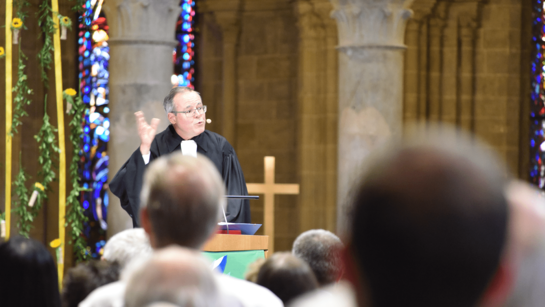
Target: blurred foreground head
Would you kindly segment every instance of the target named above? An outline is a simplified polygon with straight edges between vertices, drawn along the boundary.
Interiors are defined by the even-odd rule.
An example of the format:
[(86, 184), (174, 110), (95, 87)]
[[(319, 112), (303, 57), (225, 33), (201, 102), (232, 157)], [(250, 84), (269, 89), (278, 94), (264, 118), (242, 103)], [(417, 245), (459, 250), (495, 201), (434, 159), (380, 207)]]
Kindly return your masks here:
[(359, 291), (370, 306), (473, 306), (478, 303), (497, 270), (506, 238), (508, 215), (508, 208), (503, 192), (505, 180), (500, 164), (493, 154), (460, 132), (448, 131), (443, 126), (437, 135), (428, 134), (398, 142), (366, 162), (370, 165), (356, 191), (353, 201), (348, 261), (347, 272), (354, 268), (359, 273), (355, 279)]
[(0, 306), (11, 306), (30, 307), (34, 306), (57, 307), (61, 306), (58, 283), (57, 270), (54, 260), (46, 248), (39, 242), (19, 236), (15, 236), (6, 242), (0, 245)]
[(129, 279), (125, 293), (125, 307), (143, 307), (152, 305), (157, 306), (200, 307), (211, 307), (220, 306), (219, 294), (212, 271), (207, 263), (198, 252), (176, 246), (171, 246), (154, 253), (151, 259), (134, 271)]
[(215, 230), (217, 223), (221, 216), (221, 207), (225, 202), (223, 181), (215, 166), (206, 158), (202, 156), (195, 157), (184, 156), (180, 152), (161, 157), (151, 163), (146, 171), (141, 196), (141, 225), (149, 235), (150, 243), (154, 248), (159, 248), (174, 244), (186, 247), (198, 249), (202, 246)]

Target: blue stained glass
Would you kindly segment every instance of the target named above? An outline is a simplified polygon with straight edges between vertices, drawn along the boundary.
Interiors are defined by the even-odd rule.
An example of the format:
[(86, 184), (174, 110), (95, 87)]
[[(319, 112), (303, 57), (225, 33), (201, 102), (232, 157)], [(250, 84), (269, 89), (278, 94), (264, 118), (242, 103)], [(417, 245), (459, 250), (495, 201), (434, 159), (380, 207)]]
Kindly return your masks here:
[(189, 42), (189, 34), (188, 36), (187, 34), (183, 36), (183, 40), (185, 43)]
[(86, 211), (89, 207), (89, 202), (86, 200), (84, 200), (83, 203), (83, 207)]
[(184, 53), (183, 56), (184, 60), (189, 60), (189, 56), (190, 57), (188, 53)]
[(109, 114), (110, 109), (107, 107), (106, 106), (103, 110), (103, 112), (107, 114), (108, 112)]
[(105, 207), (108, 207), (109, 203), (109, 198), (108, 193), (106, 193), (104, 194), (103, 203)]
[(530, 142), (531, 147), (534, 147), (535, 145), (535, 141), (532, 139)]

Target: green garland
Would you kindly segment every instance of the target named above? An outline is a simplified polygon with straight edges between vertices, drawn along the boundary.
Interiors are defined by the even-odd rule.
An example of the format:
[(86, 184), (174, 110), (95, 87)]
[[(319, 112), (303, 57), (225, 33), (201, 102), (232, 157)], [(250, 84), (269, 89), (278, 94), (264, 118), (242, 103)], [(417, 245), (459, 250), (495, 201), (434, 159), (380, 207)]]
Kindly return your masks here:
[[(14, 99), (14, 108), (12, 120), (12, 127), (9, 133), (13, 138), (14, 132), (19, 133), (16, 127), (22, 124), (21, 117), (29, 115), (25, 110), (24, 107), (31, 104), (31, 100), (27, 96), (33, 94), (33, 90), (29, 88), (28, 83), (28, 78), (25, 73), (25, 69), (26, 65), (24, 64), (23, 59), (27, 60), (28, 59), (23, 53), (21, 49), (21, 43), (19, 43), (19, 50), (18, 73), (18, 79), (16, 84), (13, 88), (12, 91), (17, 93)], [(19, 42), (21, 39), (19, 37)]]
[(13, 213), (18, 214), (19, 216), (19, 221), (17, 222), (17, 226), (19, 229), (19, 234), (24, 236), (28, 238), (31, 227), (31, 224), (38, 212), (32, 207), (28, 206), (29, 199), (28, 196), (28, 190), (25, 185), (28, 175), (24, 171), (22, 165), (20, 165), (20, 169), (15, 181), (13, 182), (14, 188), (15, 186), (14, 192), (18, 197), (12, 201), (13, 209)]
[[(83, 5), (85, 4), (86, 0), (75, 0), (76, 3), (75, 4), (72, 8), (73, 11), (82, 12), (84, 11)], [(73, 0), (69, 0), (71, 1)]]
[[(39, 191), (40, 195), (39, 200), (43, 199), (47, 199), (47, 192), (51, 190), (50, 183), (54, 181), (56, 176), (53, 170), (55, 166), (52, 161), (54, 153), (58, 153), (61, 151), (55, 143), (55, 134), (58, 130), (49, 123), (49, 117), (47, 113), (47, 95), (45, 95), (44, 104), (44, 111), (43, 124), (38, 134), (33, 137), (38, 141), (39, 155), (38, 160), (42, 168), (38, 173), (38, 176), (42, 178), (41, 184), (44, 188), (44, 191)], [(38, 201), (35, 208), (39, 209), (41, 205), (41, 201)]]
[(72, 187), (66, 202), (67, 207), (66, 222), (65, 227), (72, 226), (70, 231), (71, 237), (70, 243), (74, 245), (74, 251), (79, 261), (87, 260), (88, 254), (86, 251), (86, 242), (83, 236), (83, 225), (88, 219), (84, 214), (84, 210), (79, 201), (80, 196), (82, 191), (88, 190), (80, 186), (79, 180), (78, 167), (83, 133), (82, 124), (85, 107), (79, 95), (74, 98), (65, 92), (63, 96), (67, 103), (73, 105), (69, 110), (69, 114), (73, 116), (69, 124), (71, 128), (70, 140), (73, 145), (73, 154), (70, 166), (70, 172)]
[(41, 77), (45, 87), (47, 90), (49, 88), (47, 72), (50, 68), (52, 60), (52, 52), (54, 51), (53, 40), (52, 36), (56, 30), (54, 21), (52, 17), (52, 9), (50, 5), (48, 0), (45, 0), (40, 4), (38, 13), (39, 17), (39, 24), (43, 34), (44, 34), (44, 43), (41, 49), (38, 54), (38, 59), (40, 64), (41, 70)]
[[(18, 46), (19, 50), (18, 57), (18, 77), (16, 85), (12, 88), (12, 92), (16, 92), (16, 95), (14, 99), (14, 105), (11, 130), (9, 133), (13, 138), (14, 132), (19, 133), (16, 127), (22, 124), (20, 118), (29, 114), (25, 111), (24, 107), (31, 104), (31, 100), (27, 96), (33, 94), (33, 90), (28, 87), (28, 77), (25, 73), (25, 65), (23, 60), (28, 60), (28, 57), (22, 52), (21, 43), (22, 39), (20, 35)], [(23, 24), (23, 29), (27, 29), (25, 21), (28, 16), (25, 8), (31, 5), (27, 0), (16, 0), (14, 3), (14, 8), (16, 11), (16, 16), (22, 20)]]

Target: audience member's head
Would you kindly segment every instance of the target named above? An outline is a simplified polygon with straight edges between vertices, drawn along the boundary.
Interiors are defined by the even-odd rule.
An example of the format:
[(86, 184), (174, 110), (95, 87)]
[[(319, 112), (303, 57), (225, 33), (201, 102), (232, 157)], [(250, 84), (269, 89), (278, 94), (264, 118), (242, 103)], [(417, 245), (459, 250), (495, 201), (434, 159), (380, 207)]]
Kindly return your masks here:
[(0, 245), (0, 305), (5, 306), (32, 307), (36, 306), (55, 307), (61, 306), (56, 265), (51, 255), (45, 247), (39, 242), (21, 237), (17, 236), (11, 238), (6, 242)]
[(141, 199), (141, 224), (149, 235), (152, 247), (159, 248), (172, 244), (199, 249), (213, 233), (221, 216), (221, 206), (225, 203), (223, 182), (216, 168), (207, 158), (200, 156), (196, 158), (177, 153), (162, 157), (152, 162), (145, 173)]
[(510, 208), (509, 244), (502, 262), (502, 272), (503, 282), (496, 282), (494, 288), (489, 290), (486, 297), (486, 301), (483, 307), (494, 307), (498, 306), (509, 307), (542, 307), (545, 301), (545, 292), (543, 288), (545, 281), (545, 198), (542, 191), (524, 182), (514, 181), (505, 189)]
[(257, 282), (257, 277), (260, 269), (263, 264), (265, 263), (266, 259), (264, 258), (258, 258), (258, 259), (248, 265), (248, 267), (245, 273), (245, 280), (255, 283)]
[(125, 293), (125, 307), (142, 307), (156, 304), (163, 306), (170, 304), (180, 307), (211, 307), (220, 305), (219, 293), (209, 263), (203, 259), (200, 253), (177, 246), (172, 246), (160, 250), (154, 254), (150, 260), (146, 262), (133, 272), (129, 279)]
[(498, 269), (507, 234), (508, 208), (504, 193), (504, 174), (493, 154), (480, 147), (476, 140), (466, 140), (464, 135), (459, 132), (450, 136), (446, 133), (437, 137), (432, 135), (398, 142), (366, 163), (370, 166), (356, 190), (352, 209), (350, 239), (346, 272), (358, 270), (358, 277), (351, 276), (358, 287), (360, 303), (372, 306), (474, 306), (479, 302)]
[(69, 269), (63, 281), (62, 298), (62, 307), (77, 307), (81, 301), (83, 301), (94, 289), (118, 280), (119, 278), (120, 268), (119, 264), (106, 261), (99, 261), (94, 260), (80, 264), (73, 268)]
[(307, 262), (313, 271), (321, 287), (332, 283), (338, 280), (342, 273), (342, 265), (340, 253), (344, 246), (339, 238), (334, 234), (329, 231), (320, 229), (308, 230), (297, 237), (293, 244), (292, 253), (296, 256)]
[(131, 229), (128, 229), (118, 233), (109, 239), (104, 247), (103, 259), (113, 263), (116, 262), (123, 268), (132, 260), (137, 257), (150, 255), (152, 251), (149, 241), (144, 229), (140, 228), (135, 228)]
[(256, 283), (270, 290), (286, 304), (295, 298), (303, 294), (318, 288), (318, 283), (311, 269), (307, 263), (288, 252), (276, 253), (269, 257), (261, 267), (259, 271)]

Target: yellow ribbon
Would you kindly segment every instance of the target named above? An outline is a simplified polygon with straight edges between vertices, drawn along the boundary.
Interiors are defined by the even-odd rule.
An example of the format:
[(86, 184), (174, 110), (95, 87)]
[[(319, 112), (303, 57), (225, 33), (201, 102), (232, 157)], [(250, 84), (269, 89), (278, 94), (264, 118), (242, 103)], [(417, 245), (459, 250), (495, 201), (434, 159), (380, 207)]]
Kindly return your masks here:
[[(51, 3), (52, 4), (53, 18), (56, 30), (54, 34), (54, 50), (55, 72), (55, 87), (57, 107), (57, 116), (60, 156), (59, 161), (59, 238), (61, 246), (65, 246), (65, 222), (66, 200), (66, 160), (64, 123), (63, 102), (61, 52), (59, 28), (58, 9), (58, 0), (52, 0)], [(57, 260), (59, 289), (61, 289), (62, 285), (64, 266), (64, 248), (62, 248), (58, 255), (60, 259)]]
[(12, 139), (10, 135), (12, 120), (12, 41), (11, 22), (13, 13), (12, 8), (12, 0), (6, 0), (5, 31), (5, 46), (6, 54), (5, 61), (6, 87), (5, 85), (6, 99), (5, 103), (6, 107), (6, 144), (5, 167), (6, 167), (5, 174), (5, 216), (6, 240), (8, 240), (10, 236), (11, 206), (11, 179), (12, 167), (11, 163), (12, 157)]

